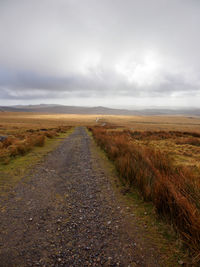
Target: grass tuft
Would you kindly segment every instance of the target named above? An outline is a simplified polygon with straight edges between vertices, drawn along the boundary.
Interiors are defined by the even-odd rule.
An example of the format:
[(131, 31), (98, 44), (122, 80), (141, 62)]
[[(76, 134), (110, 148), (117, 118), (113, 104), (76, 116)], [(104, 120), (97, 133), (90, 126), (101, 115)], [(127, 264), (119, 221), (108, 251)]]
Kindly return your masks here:
[(13, 134), (6, 139), (2, 142), (0, 142), (0, 164), (8, 164), (12, 158), (20, 155), (21, 156), (25, 155), (33, 149), (33, 147), (40, 147), (44, 146), (46, 137), (47, 138), (52, 138), (58, 136), (59, 133), (62, 133), (67, 131), (72, 127), (69, 126), (61, 127), (51, 129), (30, 129), (25, 132), (22, 134), (17, 133)]
[[(114, 162), (120, 176), (129, 187), (138, 187), (144, 199), (144, 200), (153, 202), (157, 213), (168, 220), (181, 235), (183, 239), (188, 245), (196, 256), (200, 250), (200, 182), (199, 175), (191, 168), (183, 166), (176, 166), (170, 156), (162, 152), (151, 147), (133, 142), (134, 140), (152, 138), (166, 139), (173, 138), (176, 140), (192, 133), (173, 132), (143, 132), (145, 133), (125, 131), (121, 132), (108, 130), (101, 127), (93, 127), (88, 129), (92, 132), (98, 145), (105, 150), (109, 158)], [(196, 138), (197, 134), (192, 134)], [(198, 257), (194, 260), (199, 260)]]

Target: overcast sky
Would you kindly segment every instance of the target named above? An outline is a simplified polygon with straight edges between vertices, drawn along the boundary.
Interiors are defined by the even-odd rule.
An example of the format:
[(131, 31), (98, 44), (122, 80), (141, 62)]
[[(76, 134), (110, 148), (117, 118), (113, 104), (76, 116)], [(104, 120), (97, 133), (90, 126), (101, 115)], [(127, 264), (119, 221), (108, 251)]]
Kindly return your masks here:
[(56, 103), (70, 105), (81, 105), (92, 106), (96, 105), (129, 107), (134, 106), (193, 106), (198, 107), (200, 102), (200, 0), (195, 0), (0, 0), (0, 105), (46, 103)]

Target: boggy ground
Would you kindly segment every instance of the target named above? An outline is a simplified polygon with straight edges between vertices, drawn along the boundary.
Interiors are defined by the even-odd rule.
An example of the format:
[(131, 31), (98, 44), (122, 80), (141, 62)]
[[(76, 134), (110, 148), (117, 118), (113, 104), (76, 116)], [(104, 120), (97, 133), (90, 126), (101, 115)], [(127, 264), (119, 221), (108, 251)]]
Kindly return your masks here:
[(127, 209), (123, 201), (118, 198), (108, 176), (108, 172), (103, 169), (101, 160), (99, 155), (93, 147), (92, 139), (83, 127), (77, 127), (73, 133), (61, 143), (57, 149), (47, 156), (44, 162), (40, 164), (26, 177), (15, 188), (8, 196), (1, 199), (0, 222), (0, 266), (6, 267), (19, 266), (131, 266), (160, 266), (158, 252), (150, 245), (143, 232), (138, 228), (137, 221)]

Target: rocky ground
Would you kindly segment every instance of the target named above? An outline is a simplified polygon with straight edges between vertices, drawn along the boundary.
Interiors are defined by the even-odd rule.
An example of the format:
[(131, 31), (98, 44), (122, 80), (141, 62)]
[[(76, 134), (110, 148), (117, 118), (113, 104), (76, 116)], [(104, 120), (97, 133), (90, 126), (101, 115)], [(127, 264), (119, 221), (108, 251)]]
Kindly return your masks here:
[(126, 266), (160, 266), (158, 254), (148, 243), (141, 231), (137, 226), (137, 220), (125, 205), (117, 196), (110, 180), (108, 171), (104, 170), (100, 156), (96, 151), (92, 139), (83, 127), (77, 127), (73, 133), (62, 142), (58, 148), (47, 156), (44, 162), (36, 166), (34, 170), (18, 184), (8, 197), (1, 198), (0, 227), (0, 266), (21, 266)]

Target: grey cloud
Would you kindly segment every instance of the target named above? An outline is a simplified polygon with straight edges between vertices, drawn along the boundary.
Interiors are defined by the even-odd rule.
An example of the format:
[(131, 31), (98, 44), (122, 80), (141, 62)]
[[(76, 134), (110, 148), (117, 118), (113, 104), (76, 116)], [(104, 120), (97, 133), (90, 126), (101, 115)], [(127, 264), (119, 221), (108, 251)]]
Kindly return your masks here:
[[(103, 98), (108, 99), (107, 103), (111, 103), (117, 99), (119, 105), (126, 104), (126, 99), (145, 99), (146, 104), (150, 98), (152, 102), (157, 97), (170, 105), (172, 97), (177, 97), (177, 105), (184, 103), (191, 105), (195, 102), (191, 99), (199, 99), (200, 81), (200, 55), (199, 51), (200, 43), (199, 31), (200, 19), (199, 15), (200, 9), (200, 2), (193, 0), (129, 0), (125, 1), (117, 0), (86, 0), (82, 1), (76, 0), (44, 0), (38, 1), (14, 0), (0, 1), (0, 104), (13, 99), (20, 102), (24, 100), (31, 103), (33, 99), (43, 103), (45, 99), (52, 99), (58, 103), (64, 103), (66, 98), (66, 105), (73, 99), (79, 100), (88, 98), (88, 105), (92, 96), (94, 103), (101, 104)], [(191, 96), (190, 102), (184, 100)]]

